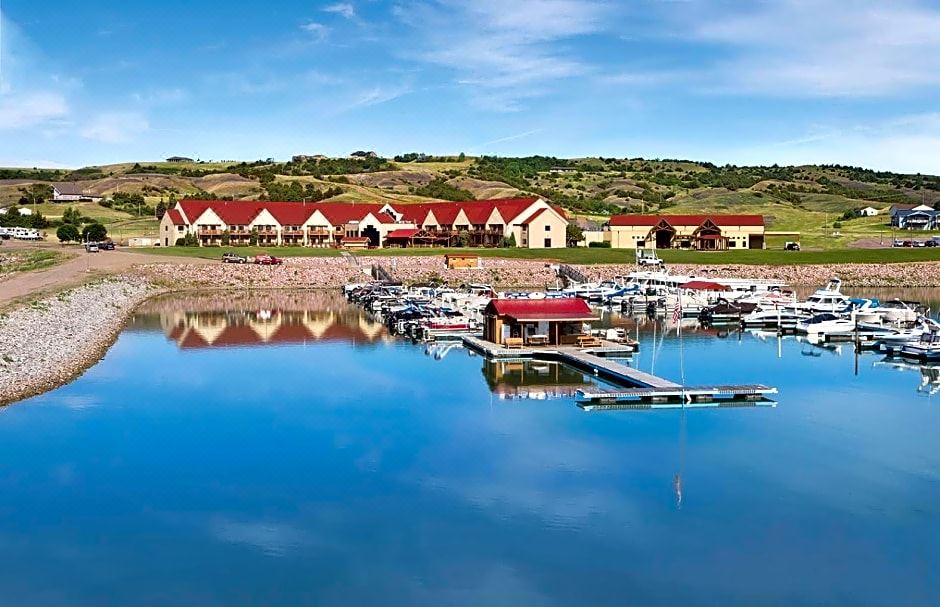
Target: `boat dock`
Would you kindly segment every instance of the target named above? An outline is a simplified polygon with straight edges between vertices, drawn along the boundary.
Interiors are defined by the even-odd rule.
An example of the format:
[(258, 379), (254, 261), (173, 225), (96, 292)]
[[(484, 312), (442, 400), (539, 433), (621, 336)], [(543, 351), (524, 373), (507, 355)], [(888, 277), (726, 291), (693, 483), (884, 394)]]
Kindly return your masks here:
[(531, 348), (506, 348), (475, 336), (464, 335), (461, 339), (468, 348), (492, 359), (503, 360), (538, 360), (560, 362), (594, 375), (620, 387), (616, 389), (591, 388), (578, 389), (576, 395), (580, 407), (585, 410), (644, 409), (687, 407), (715, 407), (776, 405), (769, 397), (777, 393), (777, 389), (760, 384), (697, 386), (687, 387), (610, 359), (604, 356), (625, 356), (613, 343), (594, 348), (578, 348), (571, 346), (559, 346)]
[(579, 406), (585, 410), (638, 409), (673, 408), (681, 407), (698, 408), (753, 406), (775, 406), (775, 402), (768, 397), (778, 393), (778, 389), (760, 384), (744, 385), (693, 386), (685, 387), (676, 385), (668, 388), (647, 387), (632, 389), (615, 390), (593, 389), (578, 389), (577, 396)]

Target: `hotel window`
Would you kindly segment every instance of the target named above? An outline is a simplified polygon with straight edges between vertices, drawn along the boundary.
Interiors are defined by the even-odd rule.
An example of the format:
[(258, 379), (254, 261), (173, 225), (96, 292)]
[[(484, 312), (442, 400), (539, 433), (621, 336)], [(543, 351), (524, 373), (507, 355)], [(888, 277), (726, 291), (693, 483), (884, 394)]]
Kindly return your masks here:
[(546, 232), (550, 232), (551, 230), (551, 226), (549, 225), (545, 225), (545, 230)]

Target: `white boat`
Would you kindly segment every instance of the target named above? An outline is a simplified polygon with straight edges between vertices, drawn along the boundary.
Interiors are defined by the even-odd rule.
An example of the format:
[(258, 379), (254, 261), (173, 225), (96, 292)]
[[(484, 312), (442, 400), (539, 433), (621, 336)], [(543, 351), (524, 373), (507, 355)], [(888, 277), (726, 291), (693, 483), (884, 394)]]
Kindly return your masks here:
[(846, 311), (851, 305), (851, 298), (841, 293), (841, 280), (833, 277), (826, 286), (816, 291), (803, 302), (797, 302), (787, 306), (786, 309), (798, 313), (810, 314), (831, 313), (838, 313)]
[(907, 343), (901, 346), (899, 354), (903, 357), (926, 361), (940, 361), (940, 333), (932, 332), (925, 332), (918, 341)]
[(777, 327), (788, 328), (795, 328), (800, 321), (806, 319), (806, 316), (785, 308), (762, 308), (744, 316), (741, 320), (743, 326), (757, 328)]
[(856, 321), (835, 314), (826, 312), (798, 322), (796, 327), (798, 331), (811, 335), (843, 335), (852, 333), (856, 327)]

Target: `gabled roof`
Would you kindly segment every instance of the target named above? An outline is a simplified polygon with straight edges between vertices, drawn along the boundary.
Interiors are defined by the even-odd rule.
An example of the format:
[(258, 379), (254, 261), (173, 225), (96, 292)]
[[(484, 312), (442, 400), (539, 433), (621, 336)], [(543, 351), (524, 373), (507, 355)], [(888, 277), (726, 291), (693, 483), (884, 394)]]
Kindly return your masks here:
[(412, 229), (399, 229), (393, 230), (387, 234), (386, 238), (392, 239), (397, 238), (411, 238), (415, 236), (420, 230), (416, 228)]
[(725, 215), (719, 214), (697, 215), (614, 215), (610, 217), (609, 226), (647, 226), (652, 227), (657, 225), (663, 220), (673, 226), (700, 226), (707, 218), (719, 226), (765, 226), (763, 215)]
[(180, 212), (176, 208), (167, 209), (167, 213), (173, 225), (185, 225), (185, 222)]
[(75, 195), (80, 196), (84, 195), (84, 190), (82, 186), (75, 182), (62, 182), (53, 184), (54, 189), (60, 194), (65, 195)]
[(589, 306), (584, 300), (577, 298), (564, 298), (562, 299), (493, 299), (486, 307), (484, 313), (510, 317), (518, 321), (582, 321), (597, 320)]
[(527, 225), (533, 222), (537, 218), (549, 209), (543, 207), (543, 208), (539, 209), (519, 223), (523, 225)]

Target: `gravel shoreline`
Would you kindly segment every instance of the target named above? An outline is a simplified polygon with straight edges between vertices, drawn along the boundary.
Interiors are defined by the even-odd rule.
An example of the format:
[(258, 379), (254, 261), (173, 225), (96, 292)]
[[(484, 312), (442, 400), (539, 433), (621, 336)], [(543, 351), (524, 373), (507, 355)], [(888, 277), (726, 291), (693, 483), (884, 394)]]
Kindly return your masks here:
[(157, 291), (147, 279), (136, 277), (121, 277), (101, 280), (36, 301), (0, 316), (0, 405), (8, 404), (59, 387), (77, 377), (103, 357), (139, 304)]
[[(490, 284), (498, 288), (540, 288), (557, 284), (552, 264), (545, 261), (485, 258), (482, 269), (464, 270), (449, 270), (444, 266), (444, 256), (412, 257), (371, 257), (362, 256), (358, 267), (341, 258), (288, 258), (282, 266), (267, 266), (220, 264), (211, 265), (167, 264), (150, 264), (139, 267), (141, 272), (155, 281), (183, 288), (338, 288), (351, 282), (361, 282), (370, 278), (362, 271), (374, 262), (386, 267), (395, 278), (406, 283), (414, 283), (438, 280), (454, 286), (472, 282)], [(821, 286), (834, 276), (840, 277), (845, 287), (884, 287), (911, 288), (940, 286), (940, 262), (918, 262), (902, 264), (830, 264), (787, 266), (727, 265), (670, 265), (669, 270), (675, 274), (686, 274), (701, 277), (732, 277), (779, 280), (791, 286)], [(592, 280), (608, 278), (638, 270), (634, 264), (574, 265)]]
[[(359, 258), (359, 265), (340, 258), (290, 258), (283, 266), (167, 264), (147, 264), (135, 267), (134, 274), (104, 279), (26, 305), (0, 316), (0, 406), (54, 389), (79, 376), (105, 354), (139, 304), (155, 294), (169, 290), (211, 289), (215, 290), (330, 289), (369, 279), (366, 270), (375, 262), (384, 265), (397, 279), (410, 283), (438, 280), (449, 284), (486, 283), (499, 288), (539, 288), (556, 284), (554, 266), (544, 261), (486, 258), (482, 270), (447, 270), (442, 256), (437, 257)], [(845, 287), (878, 287), (911, 288), (940, 286), (940, 262), (901, 264), (842, 264), (797, 266), (671, 265), (672, 273), (716, 278), (726, 276), (780, 280), (792, 286), (820, 286), (833, 276), (841, 276)], [(605, 265), (574, 266), (595, 281), (635, 271), (634, 264)]]

